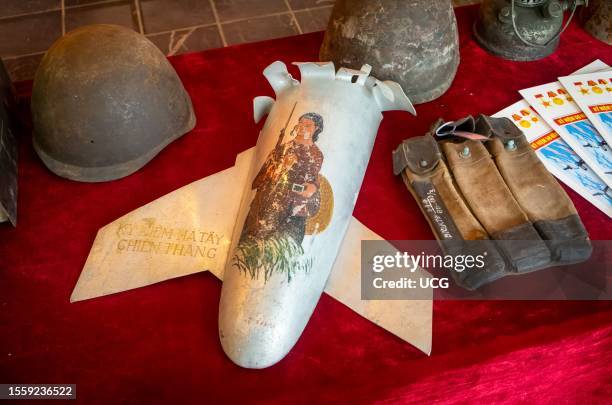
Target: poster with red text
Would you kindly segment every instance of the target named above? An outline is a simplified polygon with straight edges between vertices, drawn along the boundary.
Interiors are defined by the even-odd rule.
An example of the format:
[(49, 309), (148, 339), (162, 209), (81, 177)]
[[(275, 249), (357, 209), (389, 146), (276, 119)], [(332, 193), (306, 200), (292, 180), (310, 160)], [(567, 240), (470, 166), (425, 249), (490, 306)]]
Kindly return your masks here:
[(612, 71), (604, 71), (572, 76), (560, 77), (559, 80), (599, 133), (608, 145), (612, 145)]
[[(524, 89), (519, 92), (533, 108), (574, 151), (608, 186), (612, 188), (612, 151), (610, 146), (576, 103), (571, 95), (559, 81)], [(603, 66), (593, 64), (592, 72), (600, 70)], [(578, 73), (586, 73), (584, 69)]]
[(612, 190), (569, 146), (530, 106), (524, 99), (517, 102), (493, 115), (495, 117), (505, 117), (510, 119), (525, 135), (535, 152), (549, 172), (603, 212), (612, 219)]

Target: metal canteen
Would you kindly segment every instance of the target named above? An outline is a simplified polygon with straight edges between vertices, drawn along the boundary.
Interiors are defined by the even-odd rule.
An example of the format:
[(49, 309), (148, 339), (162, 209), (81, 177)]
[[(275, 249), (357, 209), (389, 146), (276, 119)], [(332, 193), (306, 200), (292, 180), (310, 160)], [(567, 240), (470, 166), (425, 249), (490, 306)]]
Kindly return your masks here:
[(224, 351), (232, 361), (245, 368), (265, 368), (281, 360), (295, 344), (306, 325), (322, 293), (349, 223), (384, 110), (403, 110), (415, 114), (414, 108), (397, 83), (380, 81), (370, 76), (370, 68), (367, 64), (360, 70), (340, 69), (336, 72), (333, 63), (297, 63), (302, 81), (295, 80), (288, 72), (284, 63), (276, 61), (266, 68), (264, 74), (276, 94), (276, 101), (269, 97), (255, 97), (254, 104), (255, 122), (268, 115), (259, 136), (237, 219), (222, 288), (219, 313), (219, 336)]
[(397, 81), (400, 85), (414, 104), (424, 103), (440, 97), (450, 86), (455, 76), (459, 62), (459, 48), (457, 26), (454, 11), (450, 0), (430, 0), (408, 1), (386, 0), (336, 0), (320, 51), (320, 61), (332, 61), (338, 65), (354, 68), (358, 68), (365, 63), (371, 64), (373, 68), (372, 74), (380, 79)]

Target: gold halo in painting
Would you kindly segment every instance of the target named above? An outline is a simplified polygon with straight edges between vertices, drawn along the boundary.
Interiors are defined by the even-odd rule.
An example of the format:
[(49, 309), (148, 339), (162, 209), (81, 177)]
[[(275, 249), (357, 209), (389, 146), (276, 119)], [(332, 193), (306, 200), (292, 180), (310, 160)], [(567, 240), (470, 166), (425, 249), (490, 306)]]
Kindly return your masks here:
[(323, 175), (318, 175), (318, 179), (320, 188), (320, 208), (316, 214), (307, 220), (306, 225), (305, 234), (310, 235), (317, 234), (322, 232), (329, 226), (333, 212), (334, 200), (332, 187), (327, 179)]

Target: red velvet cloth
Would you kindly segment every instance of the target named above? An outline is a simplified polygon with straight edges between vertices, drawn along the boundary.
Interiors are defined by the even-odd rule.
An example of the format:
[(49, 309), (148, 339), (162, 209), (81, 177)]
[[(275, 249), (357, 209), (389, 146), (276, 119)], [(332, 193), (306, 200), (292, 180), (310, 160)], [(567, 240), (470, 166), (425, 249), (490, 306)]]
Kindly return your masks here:
[[(277, 58), (286, 62), (316, 60), (322, 34), (312, 34), (179, 56), (171, 59), (193, 100), (198, 120), (197, 128), (169, 146), (143, 169), (125, 179), (101, 184), (84, 184), (61, 179), (47, 170), (33, 152), (29, 134), (21, 135), (19, 170), (19, 222), (16, 230), (7, 225), (0, 226), (0, 383), (77, 383), (77, 397), (90, 403), (110, 403), (116, 401), (207, 400), (211, 401), (315, 399), (363, 402), (378, 400), (465, 402), (475, 401), (546, 402), (609, 401), (612, 396), (612, 305), (608, 302), (434, 302), (433, 355), (427, 356), (324, 295), (298, 344), (282, 362), (268, 369), (257, 371), (241, 369), (226, 358), (217, 339), (217, 322), (220, 282), (206, 272), (111, 296), (73, 304), (68, 301), (98, 228), (174, 189), (233, 165), (235, 155), (253, 145), (259, 131), (252, 121), (252, 97), (273, 94), (260, 71)], [(423, 134), (433, 120), (441, 116), (451, 119), (482, 112), (491, 114), (519, 99), (517, 90), (555, 80), (598, 58), (612, 64), (611, 48), (592, 38), (573, 23), (563, 35), (559, 50), (552, 56), (536, 62), (515, 63), (492, 57), (475, 44), (470, 30), (477, 8), (456, 9), (461, 37), (461, 64), (452, 88), (440, 99), (417, 107), (417, 118), (405, 113), (385, 113), (354, 216), (387, 239), (432, 239), (431, 233), (420, 211), (400, 180), (391, 174), (391, 151), (403, 138)], [(568, 191), (593, 239), (611, 239), (612, 222), (576, 193)]]

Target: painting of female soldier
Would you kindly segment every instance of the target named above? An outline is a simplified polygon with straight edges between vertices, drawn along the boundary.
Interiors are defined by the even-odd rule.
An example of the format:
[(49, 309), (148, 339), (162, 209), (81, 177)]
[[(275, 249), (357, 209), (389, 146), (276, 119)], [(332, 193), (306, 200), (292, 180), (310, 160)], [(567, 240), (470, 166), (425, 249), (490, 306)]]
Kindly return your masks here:
[(262, 272), (266, 282), (272, 274), (278, 272), (285, 274), (289, 282), (295, 271), (308, 271), (312, 261), (302, 257), (304, 252), (301, 244), (304, 239), (307, 219), (318, 212), (320, 205), (319, 174), (324, 157), (316, 143), (324, 128), (323, 119), (318, 113), (310, 112), (300, 116), (297, 122), (291, 131), (289, 140), (283, 142), (285, 128), (281, 131), (276, 146), (271, 152), (252, 183), (252, 189), (256, 191), (239, 242), (233, 264), (255, 280)]

